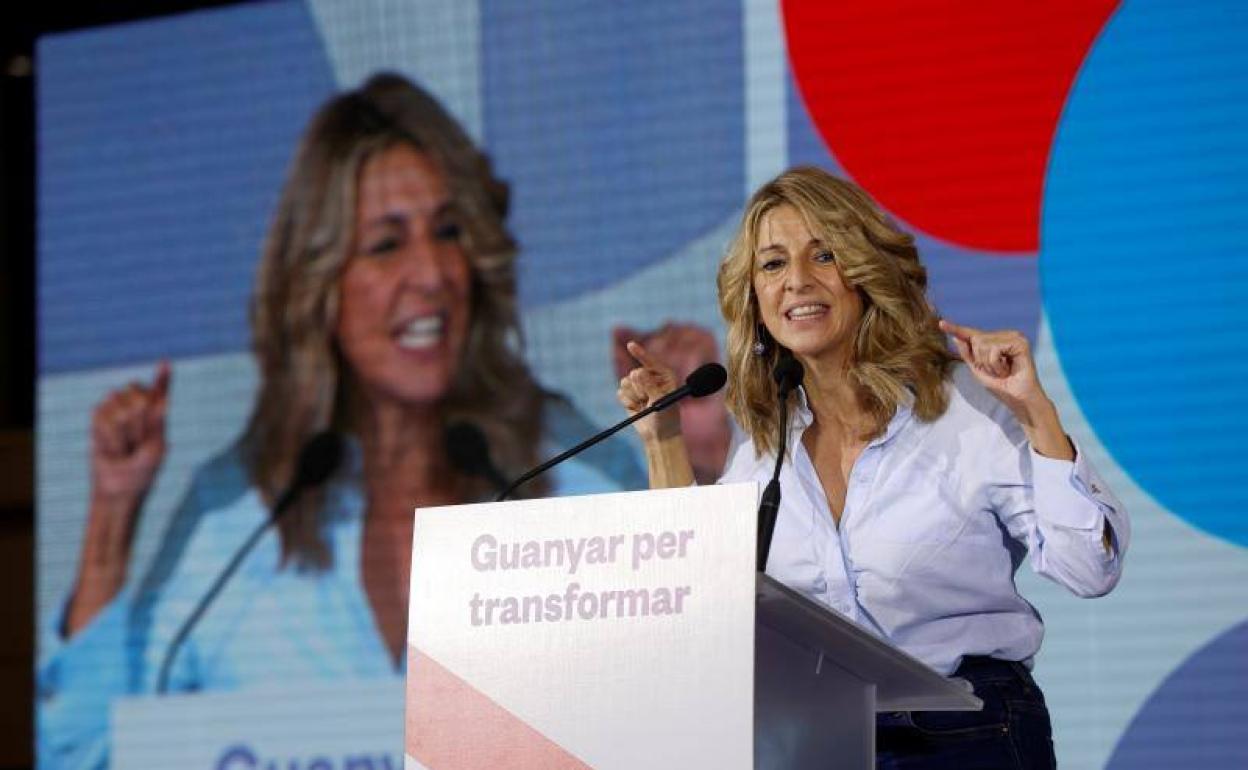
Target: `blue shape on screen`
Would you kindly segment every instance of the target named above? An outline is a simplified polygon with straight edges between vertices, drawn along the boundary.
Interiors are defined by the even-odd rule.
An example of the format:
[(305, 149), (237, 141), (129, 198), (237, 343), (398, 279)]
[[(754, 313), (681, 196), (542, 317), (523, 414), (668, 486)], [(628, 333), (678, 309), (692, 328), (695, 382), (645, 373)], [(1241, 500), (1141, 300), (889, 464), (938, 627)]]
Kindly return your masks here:
[(607, 286), (665, 258), (722, 222), (739, 208), (744, 188), (744, 91), (742, 26), (740, 2), (634, 3), (604, 0), (576, 3), (520, 3), (483, 0), (481, 10), (485, 140), (503, 177), (512, 183), (512, 226), (521, 244), (520, 296), (524, 305), (536, 306)]
[(334, 90), (334, 80), (307, 8), (298, 3), (270, 3), (250, 7), (207, 12), (46, 38), (39, 44), (39, 180), (38, 265), (39, 370), (44, 374), (155, 359), (242, 350), (248, 348), (247, 305), (263, 236), (300, 129), (318, 104)]
[(1248, 768), (1248, 744), (1243, 729), (1248, 722), (1248, 621), (1240, 623), (1195, 653), (1164, 680), (1135, 716), (1120, 739), (1107, 766), (1107, 770), (1169, 770), (1173, 768)]
[[(936, 238), (902, 223), (914, 235), (922, 262), (928, 268), (929, 296), (942, 315), (958, 323), (984, 329), (1016, 329), (1035, 341), (1040, 317), (1039, 280), (1034, 257), (1015, 253), (1003, 254), (965, 248)], [(790, 165), (814, 165), (843, 177), (850, 178), (823, 142), (811, 120), (790, 71), (786, 80), (788, 161)]]
[(1248, 229), (1244, 219), (1248, 202), (1248, 71), (1248, 6), (1238, 3), (1126, 3), (1107, 26), (1075, 84), (1056, 137), (1047, 179), (1040, 256), (1043, 295), (1063, 368), (1086, 417), (1114, 458), (1141, 486), (1173, 512), (1207, 532), (1248, 546), (1248, 519), (1245, 515), (1243, 436), (1248, 432), (1248, 412), (1243, 405), (1248, 372)]

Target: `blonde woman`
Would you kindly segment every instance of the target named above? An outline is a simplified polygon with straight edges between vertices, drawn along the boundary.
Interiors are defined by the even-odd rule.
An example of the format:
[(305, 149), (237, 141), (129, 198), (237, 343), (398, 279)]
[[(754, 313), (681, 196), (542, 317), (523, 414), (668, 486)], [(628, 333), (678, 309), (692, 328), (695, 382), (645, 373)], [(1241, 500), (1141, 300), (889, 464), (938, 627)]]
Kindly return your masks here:
[[(262, 257), (250, 316), (261, 389), (249, 423), (238, 442), (198, 471), (152, 568), (132, 592), (124, 590), (135, 522), (165, 453), (164, 423), (172, 374), (163, 365), (151, 385), (134, 384), (103, 399), (93, 417), (92, 492), (79, 574), (58, 631), (64, 643), (41, 670), (40, 758), (57, 757), (56, 766), (89, 767), (104, 761), (108, 700), (119, 694), (150, 691), (175, 630), (290, 481), (301, 445), (318, 432), (332, 428), (348, 438), (348, 454), (337, 474), (282, 519), (276, 536), (261, 541), (172, 662), (171, 690), (207, 690), (392, 676), (402, 671), (414, 507), (476, 501), (494, 492), (491, 482), (454, 468), (444, 445), (444, 428), (465, 419), (484, 431), (495, 465), (514, 476), (592, 430), (567, 402), (542, 390), (520, 357), (515, 298), (516, 244), (505, 225), (509, 188), (492, 174), (489, 161), (434, 98), (398, 75), (380, 75), (323, 105), (306, 130), (288, 175)], [(607, 447), (521, 489), (526, 496), (619, 489), (643, 478), (628, 449)]]
[[(1016, 592), (1013, 576), (1026, 556), (1035, 570), (1081, 596), (1100, 596), (1118, 582), (1130, 531), (1126, 513), (1070, 439), (1040, 382), (1026, 337), (1015, 331), (984, 332), (939, 319), (925, 296), (926, 277), (911, 236), (898, 230), (860, 188), (817, 169), (797, 167), (765, 185), (749, 200), (740, 229), (718, 273), (719, 303), (728, 327), (728, 407), (748, 439), (731, 457), (722, 482), (770, 479), (781, 426), (773, 370), (781, 357), (792, 356), (805, 367), (803, 386), (789, 396), (786, 455), (781, 472), (782, 501), (767, 568), (769, 574), (885, 638), (945, 675), (965, 677), (985, 703), (983, 712), (917, 712), (879, 716), (877, 753), (880, 767), (962, 768), (1052, 767), (1054, 763), (1048, 712), (1029, 670), (1044, 634), (1040, 615)], [(662, 411), (638, 423), (654, 488), (689, 484), (694, 480), (677, 419)], [(620, 381), (619, 400), (632, 413), (674, 387), (672, 370), (634, 342), (628, 349), (641, 364)], [(948, 352), (945, 335), (951, 337), (958, 355)]]

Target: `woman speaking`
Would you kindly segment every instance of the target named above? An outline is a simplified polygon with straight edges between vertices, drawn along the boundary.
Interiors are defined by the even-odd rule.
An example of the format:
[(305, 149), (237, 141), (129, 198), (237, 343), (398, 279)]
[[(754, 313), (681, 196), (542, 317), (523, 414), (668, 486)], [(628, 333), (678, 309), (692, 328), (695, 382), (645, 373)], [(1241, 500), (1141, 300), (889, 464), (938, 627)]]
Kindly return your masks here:
[[(881, 768), (1047, 768), (1055, 765), (1047, 708), (1029, 670), (1044, 635), (1040, 615), (1015, 589), (1014, 574), (1026, 557), (1036, 571), (1084, 597), (1104, 595), (1118, 582), (1129, 535), (1127, 514), (1064, 431), (1056, 409), (1041, 386), (1026, 338), (1016, 331), (985, 332), (940, 319), (926, 297), (926, 277), (911, 236), (899, 231), (861, 189), (815, 168), (798, 168), (785, 173), (755, 192), (718, 274), (719, 304), (728, 328), (729, 408), (748, 439), (733, 454), (721, 482), (769, 481), (782, 429), (788, 438), (779, 480), (783, 493), (766, 572), (856, 622), (944, 674), (968, 679), (985, 705), (981, 712), (917, 712), (882, 714), (877, 719), (877, 759)], [(682, 486), (694, 479), (676, 416), (660, 412), (635, 424), (644, 442), (652, 487)], [(634, 413), (677, 385), (666, 363), (634, 341), (627, 348), (640, 364), (619, 382), (619, 401)], [(789, 394), (783, 413), (772, 371), (789, 356), (804, 368), (803, 385)]]
[[(497, 481), (458, 467), (445, 440), (448, 424), (468, 421), (484, 435), (500, 473), (517, 474), (591, 427), (565, 399), (544, 391), (521, 357), (515, 292), (517, 245), (506, 224), (510, 192), (481, 150), (433, 97), (399, 75), (381, 74), (323, 104), (302, 135), (263, 251), (250, 315), (259, 386), (249, 424), (237, 441), (198, 470), (151, 567), (139, 580), (127, 580), (136, 521), (166, 453), (165, 424), (172, 372), (163, 364), (150, 384), (135, 383), (103, 398), (92, 418), (90, 505), (77, 578), (40, 671), (39, 757), (50, 767), (99, 768), (108, 761), (108, 704), (118, 696), (159, 691), (218, 691), (396, 677), (403, 669), (414, 508), (492, 498)], [(327, 429), (346, 437), (345, 458), (325, 483), (300, 495), (276, 525), (276, 536), (260, 539), (183, 645), (174, 640), (249, 533), (267, 521), (292, 483), (303, 445)], [(642, 476), (628, 449), (604, 447), (521, 489), (528, 496), (615, 490)]]

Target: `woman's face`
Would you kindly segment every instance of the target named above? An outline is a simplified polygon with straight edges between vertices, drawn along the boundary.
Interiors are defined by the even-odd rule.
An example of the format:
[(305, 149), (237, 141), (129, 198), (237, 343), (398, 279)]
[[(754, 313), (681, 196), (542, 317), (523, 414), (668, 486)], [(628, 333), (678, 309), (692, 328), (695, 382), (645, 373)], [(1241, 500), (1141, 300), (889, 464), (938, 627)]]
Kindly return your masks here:
[(835, 359), (840, 363), (848, 363), (852, 342), (863, 313), (861, 296), (844, 281), (829, 245), (814, 238), (798, 210), (785, 203), (768, 211), (761, 220), (754, 252), (753, 285), (763, 324), (774, 339), (805, 362)]
[(461, 243), (461, 233), (446, 177), (430, 156), (403, 144), (379, 153), (365, 163), (359, 174), (353, 246), (339, 285), (339, 309), (335, 338), (367, 397), (373, 401), (389, 401), (411, 406), (434, 404), (446, 395), (456, 375), (470, 320), (470, 267)]

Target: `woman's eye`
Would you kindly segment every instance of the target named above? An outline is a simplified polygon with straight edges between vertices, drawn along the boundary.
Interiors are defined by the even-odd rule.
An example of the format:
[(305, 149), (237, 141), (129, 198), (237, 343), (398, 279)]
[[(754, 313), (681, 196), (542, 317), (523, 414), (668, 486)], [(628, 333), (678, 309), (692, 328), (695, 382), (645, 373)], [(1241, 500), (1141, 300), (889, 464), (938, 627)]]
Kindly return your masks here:
[(441, 224), (435, 229), (434, 234), (436, 239), (442, 241), (458, 241), (461, 236), (461, 229), (459, 224), (452, 222)]
[(835, 256), (831, 251), (823, 250), (816, 253), (814, 257), (815, 261), (822, 264), (831, 263), (835, 262)]
[(399, 244), (399, 238), (392, 236), (375, 241), (367, 249), (367, 253), (373, 255), (379, 255), (391, 252), (398, 248)]
[(778, 258), (774, 258), (765, 261), (760, 265), (760, 269), (764, 272), (775, 272), (781, 269), (784, 265), (784, 261)]

